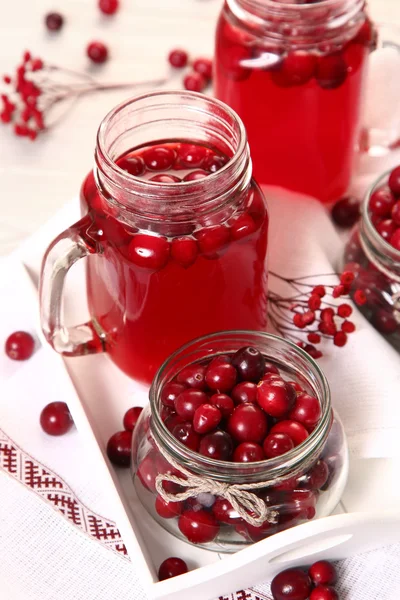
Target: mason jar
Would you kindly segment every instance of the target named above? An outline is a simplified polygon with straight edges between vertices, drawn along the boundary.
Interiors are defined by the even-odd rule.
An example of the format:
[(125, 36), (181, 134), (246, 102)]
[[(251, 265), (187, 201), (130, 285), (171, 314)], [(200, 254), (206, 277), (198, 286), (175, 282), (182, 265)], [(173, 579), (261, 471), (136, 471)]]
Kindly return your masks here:
[[(59, 235), (49, 247), (43, 261), (41, 279), (41, 321), (45, 336), (55, 350), (67, 356), (73, 356), (106, 351), (117, 366), (134, 379), (149, 383), (164, 360), (181, 345), (193, 338), (225, 328), (247, 328), (262, 331), (266, 325), (267, 272), (266, 268), (268, 213), (264, 196), (252, 176), (252, 165), (244, 125), (232, 109), (218, 101), (194, 92), (153, 92), (128, 100), (115, 108), (105, 117), (98, 130), (94, 168), (84, 181), (81, 191), (82, 219)], [(86, 260), (86, 287), (90, 322), (68, 328), (63, 321), (61, 305), (65, 277), (70, 267), (84, 256)]]
[[(247, 545), (309, 520), (328, 515), (333, 511), (339, 501), (346, 482), (348, 467), (347, 446), (342, 425), (332, 411), (329, 386), (325, 376), (315, 361), (294, 343), (270, 334), (247, 331), (226, 331), (203, 337), (188, 343), (168, 358), (156, 374), (150, 390), (150, 403), (143, 411), (134, 431), (132, 451), (132, 473), (135, 490), (141, 502), (153, 519), (179, 539), (217, 552), (234, 552)], [(196, 370), (217, 357), (219, 361), (229, 361), (236, 352), (245, 347), (256, 348), (266, 359), (266, 373), (275, 373), (277, 368), (286, 382), (300, 393), (306, 393), (319, 400), (320, 417), (317, 423), (309, 428), (306, 439), (282, 455), (252, 462), (235, 462), (210, 457), (210, 452), (201, 450), (207, 436), (200, 436), (200, 440), (186, 439), (181, 442), (176, 437), (176, 427), (187, 427), (166, 398), (165, 393), (171, 398), (171, 384), (179, 387), (184, 380), (187, 386), (199, 390), (200, 380)], [(227, 429), (226, 416), (213, 433)], [(266, 435), (273, 430), (276, 419), (269, 419)], [(232, 415), (244, 406), (244, 399), (242, 404), (236, 402)], [(200, 388), (209, 396), (214, 393), (204, 385)], [(243, 512), (243, 493), (247, 509)], [(233, 447), (238, 447), (238, 441), (233, 439)], [(188, 433), (193, 434), (190, 423)]]

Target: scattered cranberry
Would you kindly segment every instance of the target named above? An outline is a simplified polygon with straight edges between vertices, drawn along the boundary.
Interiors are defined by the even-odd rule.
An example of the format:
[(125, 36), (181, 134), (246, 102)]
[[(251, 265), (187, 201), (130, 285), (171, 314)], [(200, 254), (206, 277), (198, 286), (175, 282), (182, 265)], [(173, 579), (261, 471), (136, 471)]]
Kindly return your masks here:
[(242, 381), (244, 382), (239, 383), (232, 389), (231, 396), (233, 400), (236, 404), (243, 404), (247, 402), (256, 403), (257, 401), (257, 384), (247, 381)]
[(313, 589), (310, 595), (309, 600), (339, 600), (339, 596), (333, 587), (324, 585), (319, 585)]
[(48, 30), (51, 31), (58, 31), (62, 28), (64, 21), (63, 16), (58, 13), (54, 12), (46, 15), (45, 20), (45, 24)]
[(203, 76), (196, 72), (194, 72), (185, 76), (184, 81), (183, 81), (185, 89), (190, 91), (197, 92), (202, 92), (206, 85), (206, 81)]
[(299, 569), (288, 569), (275, 576), (271, 584), (271, 590), (274, 600), (308, 600), (311, 590), (311, 581), (307, 574)]
[(107, 446), (107, 454), (111, 462), (116, 465), (123, 467), (130, 467), (131, 458), (132, 430), (125, 430), (115, 433), (109, 440)]
[(100, 11), (107, 15), (112, 15), (116, 13), (119, 7), (119, 0), (99, 0), (98, 4)]
[(184, 390), (175, 400), (175, 409), (178, 415), (188, 420), (194, 419), (193, 418), (196, 410), (202, 405), (208, 402), (208, 397), (203, 391), (189, 388)]
[(5, 343), (5, 352), (8, 357), (13, 360), (20, 361), (29, 359), (32, 355), (34, 351), (35, 342), (33, 337), (29, 333), (22, 331), (18, 331), (11, 334), (7, 339)]
[(391, 212), (393, 207), (395, 203), (395, 200), (390, 190), (387, 186), (383, 186), (372, 193), (369, 203), (369, 208), (373, 215), (380, 217), (387, 218), (391, 217)]
[(226, 418), (230, 416), (233, 412), (235, 406), (233, 401), (231, 397), (225, 394), (213, 394), (210, 399), (211, 404), (215, 405), (220, 411), (223, 417)]
[(161, 392), (161, 396), (160, 396), (162, 404), (166, 406), (175, 409), (175, 400), (186, 388), (185, 384), (174, 382), (168, 382), (163, 388)]
[(204, 510), (197, 511), (187, 510), (179, 517), (178, 526), (183, 535), (191, 542), (197, 544), (203, 544), (213, 541), (218, 534), (219, 530), (218, 524), (213, 514)]
[(233, 445), (231, 437), (226, 431), (218, 430), (206, 435), (201, 439), (199, 447), (199, 453), (207, 457), (218, 460), (226, 461), (231, 459), (233, 449)]
[(350, 197), (343, 198), (336, 202), (332, 209), (332, 217), (335, 223), (340, 227), (345, 228), (349, 228), (353, 226), (358, 220), (360, 215), (360, 202), (354, 197)]
[(161, 581), (177, 576), (181, 575), (188, 572), (188, 568), (186, 562), (179, 558), (171, 557), (163, 561), (159, 568), (158, 575), (160, 581)]
[(217, 407), (212, 404), (203, 404), (197, 408), (194, 414), (193, 420), (193, 424), (194, 430), (198, 433), (203, 434), (208, 433), (214, 429), (218, 426), (222, 418), (221, 411)]
[(237, 377), (237, 373), (235, 367), (231, 364), (227, 363), (221, 364), (215, 364), (213, 359), (208, 366), (206, 371), (205, 378), (206, 383), (210, 389), (221, 393), (230, 391), (235, 385)]
[(274, 458), (282, 455), (288, 452), (294, 448), (294, 444), (291, 438), (287, 434), (283, 433), (275, 433), (267, 436), (264, 441), (263, 446), (264, 451), (266, 458)]
[(292, 440), (295, 446), (297, 446), (306, 440), (309, 434), (306, 428), (301, 424), (295, 421), (291, 420), (285, 420), (277, 422), (271, 429), (269, 433), (284, 433), (288, 435)]
[(186, 385), (192, 388), (203, 390), (206, 388), (205, 378), (206, 366), (199, 364), (193, 364), (186, 367), (178, 374), (177, 379), (178, 382)]
[(236, 407), (232, 415), (229, 419), (227, 425), (227, 430), (232, 437), (238, 442), (260, 442), (266, 437), (268, 423), (265, 413), (258, 407), (250, 403), (246, 403)]
[(167, 239), (161, 236), (142, 234), (138, 234), (133, 237), (128, 248), (128, 254), (131, 261), (138, 266), (154, 270), (158, 270), (164, 267), (168, 260), (170, 252), (170, 245)]
[(257, 385), (257, 401), (261, 408), (269, 415), (277, 418), (281, 418), (288, 414), (294, 405), (296, 398), (296, 392), (293, 387), (282, 380), (273, 381), (263, 380)]
[(306, 428), (311, 429), (317, 424), (321, 417), (321, 408), (318, 399), (306, 393), (300, 393), (297, 397), (293, 408), (289, 414), (289, 418), (303, 424)]
[(143, 409), (143, 407), (133, 407), (129, 409), (128, 410), (124, 415), (123, 422), (124, 428), (129, 431), (133, 431)]
[(233, 357), (232, 362), (242, 380), (253, 382), (258, 382), (263, 376), (265, 368), (265, 358), (256, 348), (250, 347), (243, 347), (237, 351)]
[(155, 508), (157, 513), (163, 518), (168, 519), (173, 518), (178, 516), (182, 513), (183, 507), (183, 502), (177, 501), (179, 502), (173, 502), (165, 501), (161, 496), (157, 496), (155, 503)]
[(310, 568), (308, 572), (310, 577), (315, 585), (334, 585), (337, 580), (337, 573), (335, 568), (333, 564), (325, 560), (320, 560), (322, 561), (315, 562)]
[(400, 196), (400, 166), (398, 167), (397, 167), (391, 172), (388, 183), (390, 189), (396, 198)]
[[(172, 433), (177, 440), (190, 449), (194, 451), (199, 451), (200, 435), (195, 432), (191, 423), (187, 422), (183, 422), (185, 423), (178, 424), (173, 428)], [(203, 438), (200, 442), (203, 442), (205, 438)]]
[(212, 77), (212, 62), (210, 59), (204, 58), (197, 58), (193, 63), (193, 70), (198, 73), (202, 76), (207, 80), (210, 80)]
[(101, 64), (107, 61), (108, 57), (108, 50), (107, 46), (103, 43), (99, 41), (92, 41), (87, 47), (87, 55), (91, 61), (97, 64)]
[(188, 61), (188, 54), (185, 50), (177, 49), (176, 49), (171, 51), (168, 57), (168, 60), (171, 66), (175, 68), (182, 68), (186, 66)]
[(243, 463), (255, 462), (265, 460), (265, 455), (263, 449), (259, 444), (252, 442), (243, 442), (237, 446), (233, 454), (233, 461)]
[(42, 428), (47, 434), (55, 436), (63, 435), (69, 431), (73, 425), (73, 421), (70, 413), (67, 404), (63, 402), (52, 402), (43, 409), (40, 416), (40, 423)]

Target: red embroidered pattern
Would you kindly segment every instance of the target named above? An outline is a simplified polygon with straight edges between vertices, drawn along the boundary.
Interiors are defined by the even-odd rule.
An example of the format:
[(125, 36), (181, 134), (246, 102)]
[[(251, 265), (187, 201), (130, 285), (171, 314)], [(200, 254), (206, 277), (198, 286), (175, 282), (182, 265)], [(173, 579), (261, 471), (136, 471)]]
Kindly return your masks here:
[(0, 468), (24, 485), (30, 488), (59, 512), (68, 520), (78, 527), (91, 537), (99, 541), (109, 549), (129, 560), (128, 554), (120, 533), (115, 523), (93, 512), (80, 501), (63, 479), (26, 453), (0, 429)]

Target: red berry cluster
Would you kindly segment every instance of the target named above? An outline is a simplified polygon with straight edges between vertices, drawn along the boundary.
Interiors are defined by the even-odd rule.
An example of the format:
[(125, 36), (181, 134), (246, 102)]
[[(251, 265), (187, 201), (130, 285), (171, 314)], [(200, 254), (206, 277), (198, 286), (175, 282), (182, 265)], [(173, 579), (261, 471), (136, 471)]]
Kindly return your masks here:
[(400, 251), (400, 166), (392, 170), (387, 184), (380, 187), (373, 192), (369, 201), (369, 209), (371, 220), (375, 228), (382, 238), (394, 247), (395, 249)]
[(334, 566), (330, 561), (322, 560), (314, 563), (307, 571), (300, 569), (288, 569), (275, 576), (271, 583), (271, 592), (274, 600), (339, 600), (339, 596), (333, 586), (337, 583), (337, 572)]
[[(336, 346), (341, 347), (347, 343), (348, 335), (354, 332), (356, 328), (354, 323), (348, 319), (353, 311), (352, 306), (345, 302), (338, 305), (328, 301), (327, 296), (333, 299), (348, 298), (355, 276), (352, 271), (344, 271), (344, 273), (331, 275), (339, 278), (339, 283), (333, 284), (316, 285), (308, 282), (309, 277), (299, 278), (284, 278), (272, 272), (271, 275), (289, 284), (296, 294), (285, 298), (270, 291), (268, 315), (271, 323), (282, 336), (290, 339), (316, 359), (320, 358), (323, 353), (314, 346), (321, 343), (322, 339), (331, 339)], [(355, 303), (361, 305), (365, 302), (364, 293), (357, 289), (353, 296)], [(294, 335), (294, 331), (304, 331), (307, 335), (307, 343)]]
[[(212, 60), (200, 57), (191, 62), (192, 71), (186, 74), (183, 80), (184, 88), (190, 91), (201, 92), (208, 86), (212, 78)], [(171, 66), (177, 69), (185, 68), (188, 65), (189, 59), (188, 53), (184, 50), (180, 49), (174, 49), (169, 53), (168, 60)]]
[(129, 467), (131, 462), (131, 448), (133, 431), (143, 409), (142, 407), (132, 407), (124, 414), (123, 422), (124, 430), (117, 432), (110, 437), (107, 446), (107, 455), (111, 462), (116, 465), (122, 467)]

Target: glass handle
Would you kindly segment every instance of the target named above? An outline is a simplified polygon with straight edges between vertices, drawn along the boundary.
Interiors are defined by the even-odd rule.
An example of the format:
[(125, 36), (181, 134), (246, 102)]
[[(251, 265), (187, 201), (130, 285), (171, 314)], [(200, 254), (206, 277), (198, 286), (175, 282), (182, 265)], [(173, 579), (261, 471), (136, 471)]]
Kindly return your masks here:
[(90, 217), (86, 216), (78, 222), (59, 235), (51, 244), (45, 254), (42, 264), (40, 282), (40, 313), (42, 330), (47, 340), (56, 351), (66, 356), (79, 356), (87, 354), (99, 353), (105, 350), (103, 337), (100, 335), (92, 321), (72, 327), (66, 327), (63, 322), (62, 302), (65, 279), (70, 268), (79, 260), (92, 254), (96, 254), (97, 250), (86, 233), (92, 222)]

